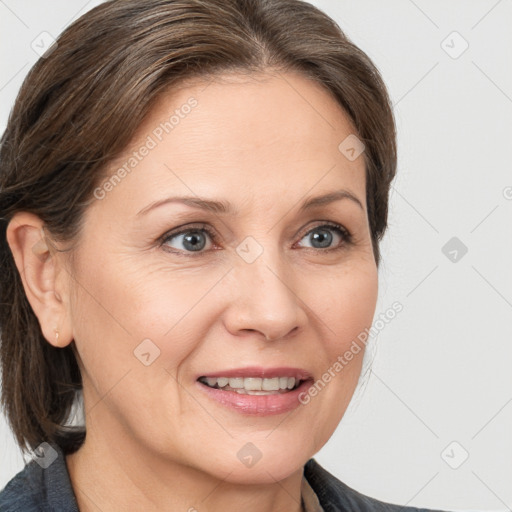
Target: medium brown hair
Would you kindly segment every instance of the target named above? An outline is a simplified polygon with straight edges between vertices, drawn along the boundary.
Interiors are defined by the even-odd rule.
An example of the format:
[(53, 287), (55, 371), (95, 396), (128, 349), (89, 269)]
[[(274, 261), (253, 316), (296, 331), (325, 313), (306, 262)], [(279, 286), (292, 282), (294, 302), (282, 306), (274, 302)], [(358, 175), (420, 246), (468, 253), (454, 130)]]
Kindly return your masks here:
[(375, 259), (379, 265), (379, 244), (387, 225), (389, 188), (396, 171), (396, 134), (390, 99), (378, 70), (365, 53), (352, 43), (333, 20), (312, 5), (299, 0), (111, 0), (89, 11), (65, 30), (57, 40), (56, 46), (34, 65), (23, 83), (1, 140), (0, 158), (0, 310), (2, 385), (1, 403), (21, 451), (32, 450), (44, 441), (56, 443), (66, 454), (77, 450), (86, 436), (82, 427), (76, 431), (65, 425), (76, 396), (82, 385), (74, 341), (65, 348), (56, 348), (47, 342), (25, 294), (21, 279), (6, 239), (6, 229), (9, 221), (17, 211), (28, 211), (42, 218), (46, 232), (56, 240), (72, 243), (78, 239), (84, 212), (93, 199), (93, 192), (107, 166), (128, 145), (145, 116), (164, 92), (189, 79), (215, 76), (225, 72), (259, 72), (267, 70), (296, 70), (322, 85), (347, 113), (365, 147), (367, 211)]

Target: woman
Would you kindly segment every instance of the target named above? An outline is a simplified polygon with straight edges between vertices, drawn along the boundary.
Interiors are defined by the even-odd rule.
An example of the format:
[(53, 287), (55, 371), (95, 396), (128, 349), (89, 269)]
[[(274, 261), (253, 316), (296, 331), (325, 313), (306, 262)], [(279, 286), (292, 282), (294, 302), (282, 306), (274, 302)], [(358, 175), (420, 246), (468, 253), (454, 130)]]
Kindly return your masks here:
[[(3, 406), (20, 447), (37, 455), (0, 493), (1, 510), (133, 510), (244, 511), (417, 510), (384, 503), (356, 492), (320, 467), (312, 458), (329, 439), (350, 403), (361, 372), (366, 333), (375, 313), (380, 242), (386, 227), (389, 187), (396, 170), (395, 126), (387, 93), (379, 73), (366, 55), (349, 41), (331, 19), (307, 3), (296, 0), (111, 0), (92, 10), (67, 29), (31, 71), (21, 89), (2, 140), (0, 185), (2, 228), (2, 332)], [(78, 391), (83, 391), (85, 430), (67, 424)]]

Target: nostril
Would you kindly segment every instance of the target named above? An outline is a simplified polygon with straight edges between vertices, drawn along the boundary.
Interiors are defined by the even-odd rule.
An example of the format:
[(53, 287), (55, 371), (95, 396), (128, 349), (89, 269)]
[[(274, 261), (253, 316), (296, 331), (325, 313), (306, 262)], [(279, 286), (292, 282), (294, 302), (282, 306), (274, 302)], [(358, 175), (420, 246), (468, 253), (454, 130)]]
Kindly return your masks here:
[[(260, 332), (262, 331), (258, 331), (254, 329), (246, 329), (244, 330), (251, 333), (256, 332)], [(273, 338), (268, 337), (265, 333), (262, 333), (266, 340), (267, 341), (269, 341)]]

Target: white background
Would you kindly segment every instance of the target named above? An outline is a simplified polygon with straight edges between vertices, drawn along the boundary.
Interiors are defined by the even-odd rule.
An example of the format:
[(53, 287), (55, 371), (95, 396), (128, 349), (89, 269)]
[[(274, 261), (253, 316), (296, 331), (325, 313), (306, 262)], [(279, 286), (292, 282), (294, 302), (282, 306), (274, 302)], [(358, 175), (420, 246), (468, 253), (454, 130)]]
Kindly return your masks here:
[[(398, 300), (405, 309), (379, 333), (372, 372), (365, 386), (361, 386), (335, 435), (315, 457), (320, 464), (357, 491), (388, 502), (448, 510), (508, 511), (512, 505), (512, 257), (512, 4), (511, 0), (358, 0), (317, 0), (312, 2), (333, 17), (349, 37), (369, 55), (382, 73), (394, 103), (399, 137), (399, 170), (392, 188), (389, 230), (382, 245), (383, 262), (380, 271), (380, 294), (376, 316)], [(0, 0), (0, 127), (2, 131), (22, 80), (38, 57), (30, 45), (43, 30), (56, 37), (71, 21), (101, 2)], [(0, 489), (25, 464), (3, 417), (0, 417)], [(468, 252), (453, 263), (440, 249), (454, 236), (468, 247)], [(467, 450), (468, 459), (455, 470), (446, 461), (454, 466)], [(470, 47), (458, 57), (466, 41)]]

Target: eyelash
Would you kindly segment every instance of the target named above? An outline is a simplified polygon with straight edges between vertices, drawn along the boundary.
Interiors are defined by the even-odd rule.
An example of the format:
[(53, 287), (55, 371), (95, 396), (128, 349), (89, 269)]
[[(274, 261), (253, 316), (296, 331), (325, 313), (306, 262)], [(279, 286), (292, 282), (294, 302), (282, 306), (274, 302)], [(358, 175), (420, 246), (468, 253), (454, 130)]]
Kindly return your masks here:
[[(342, 240), (341, 244), (336, 247), (326, 249), (306, 248), (317, 252), (328, 253), (339, 251), (353, 244), (353, 239), (352, 235), (347, 229), (340, 225), (332, 222), (329, 222), (317, 225), (305, 233), (300, 239), (301, 240), (307, 235), (320, 228), (329, 228), (335, 231), (341, 236)], [(197, 226), (193, 225), (179, 230), (175, 232), (166, 232), (159, 240), (159, 245), (162, 246), (167, 242), (180, 235), (195, 231), (203, 231), (207, 233), (215, 245), (217, 238), (216, 234), (207, 224), (202, 224)], [(171, 249), (167, 247), (164, 250), (180, 256), (189, 257), (196, 257), (204, 254), (206, 251), (199, 251), (195, 252), (189, 251), (179, 251), (175, 249)]]

